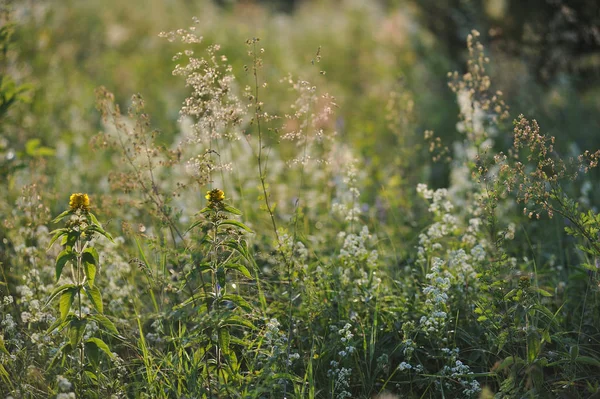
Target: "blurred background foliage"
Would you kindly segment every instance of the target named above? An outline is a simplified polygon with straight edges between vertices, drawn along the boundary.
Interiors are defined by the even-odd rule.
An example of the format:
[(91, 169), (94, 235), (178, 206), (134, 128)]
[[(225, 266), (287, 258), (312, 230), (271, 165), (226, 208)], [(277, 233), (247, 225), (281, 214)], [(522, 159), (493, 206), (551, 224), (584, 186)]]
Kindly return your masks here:
[[(435, 187), (448, 186), (450, 166), (431, 162), (422, 133), (430, 129), (449, 147), (462, 136), (457, 130), (458, 112), (455, 95), (447, 88), (448, 71), (464, 72), (467, 55), (464, 43), (467, 33), (474, 28), (480, 31), (491, 61), (489, 72), (494, 90), (501, 90), (511, 110), (511, 120), (520, 113), (537, 118), (544, 132), (557, 138), (558, 155), (565, 156), (600, 147), (600, 27), (600, 6), (595, 0), (521, 2), (517, 0), (455, 1), (405, 0), (369, 1), (349, 0), (299, 1), (208, 1), (161, 0), (139, 1), (94, 0), (82, 1), (23, 0), (3, 2), (3, 24), (10, 20), (12, 37), (2, 52), (3, 83), (11, 81), (21, 101), (2, 108), (1, 152), (3, 172), (33, 158), (40, 166), (32, 173), (6, 175), (6, 204), (14, 203), (22, 186), (40, 179), (63, 192), (84, 191), (108, 194), (111, 159), (91, 150), (90, 139), (103, 128), (95, 103), (94, 89), (102, 85), (114, 92), (117, 102), (125, 109), (133, 93), (142, 94), (152, 125), (160, 131), (159, 141), (167, 146), (175, 145), (180, 131), (179, 110), (188, 90), (171, 72), (174, 67), (173, 55), (183, 47), (158, 37), (158, 33), (192, 25), (192, 16), (199, 18), (198, 31), (205, 38), (199, 48), (218, 43), (239, 79), (240, 93), (250, 80), (243, 67), (250, 62), (244, 41), (257, 36), (265, 49), (263, 79), (270, 84), (264, 108), (271, 113), (284, 114), (296, 95), (282, 79), (289, 75), (309, 81), (335, 97), (337, 106), (335, 127), (340, 142), (350, 143), (360, 158), (361, 169), (368, 177), (363, 195), (365, 203), (374, 204), (387, 192), (415, 187), (418, 182), (428, 182)], [(510, 145), (510, 123), (496, 145), (500, 151)], [(395, 193), (390, 208), (403, 201)], [(314, 63), (318, 51), (321, 62)]]
[[(17, 123), (11, 142), (21, 151), (30, 138), (39, 138), (45, 146), (54, 147), (58, 140), (70, 137), (72, 145), (83, 146), (81, 137), (99, 129), (99, 115), (94, 110), (94, 88), (104, 84), (123, 105), (132, 93), (139, 93), (147, 100), (147, 109), (165, 142), (172, 141), (177, 129), (178, 110), (186, 88), (172, 75), (174, 47), (157, 36), (158, 32), (191, 25), (191, 15), (201, 19), (200, 28), (206, 44), (219, 43), (237, 71), (248, 61), (243, 44), (247, 38), (260, 37), (265, 50), (266, 81), (277, 80), (289, 73), (316, 80), (338, 99), (338, 129), (343, 138), (355, 142), (376, 171), (381, 163), (389, 163), (387, 148), (398, 140), (381, 115), (393, 89), (409, 92), (415, 105), (411, 128), (418, 132), (429, 128), (450, 143), (454, 138), (457, 111), (453, 95), (446, 87), (446, 71), (464, 69), (466, 35), (472, 28), (481, 31), (493, 62), (491, 74), (495, 87), (503, 92), (511, 108), (536, 117), (547, 132), (558, 137), (559, 142), (586, 148), (598, 148), (600, 57), (599, 4), (594, 0), (521, 2), (517, 0), (387, 1), (181, 1), (25, 1), (7, 3), (16, 23), (12, 50), (7, 54), (4, 67), (15, 80), (32, 84), (31, 101), (14, 112)], [(272, 108), (286, 95), (285, 90), (274, 86)], [(318, 69), (308, 67), (320, 46), (322, 57)], [(443, 185), (447, 175), (442, 171), (434, 175), (435, 185)], [(319, 70), (325, 71), (327, 76), (318, 77)]]

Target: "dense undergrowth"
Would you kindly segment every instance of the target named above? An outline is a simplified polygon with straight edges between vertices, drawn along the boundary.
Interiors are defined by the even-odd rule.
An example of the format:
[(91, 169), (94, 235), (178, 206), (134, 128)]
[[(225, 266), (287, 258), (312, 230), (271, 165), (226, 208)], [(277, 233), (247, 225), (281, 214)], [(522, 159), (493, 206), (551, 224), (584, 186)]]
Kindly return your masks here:
[[(447, 73), (448, 89), (438, 97), (450, 103), (439, 114), (459, 112), (455, 132), (434, 132), (443, 117), (435, 114), (435, 94), (422, 92), (440, 61), (420, 58), (402, 22), (413, 18), (398, 12), (375, 37), (361, 35), (378, 24), (377, 9), (349, 3), (339, 10), (315, 6), (279, 22), (260, 8), (248, 8), (262, 24), (261, 41), (246, 20), (208, 5), (190, 27), (169, 32), (169, 17), (151, 16), (160, 28), (149, 29), (146, 21), (128, 26), (113, 24), (90, 50), (76, 41), (60, 40), (64, 26), (48, 28), (54, 12), (68, 22), (86, 14), (91, 20), (81, 34), (94, 36), (103, 24), (83, 7), (65, 11), (35, 7), (19, 26), (5, 18), (0, 34), (3, 71), (0, 89), (0, 174), (2, 178), (0, 241), (0, 394), (8, 398), (385, 398), (552, 397), (585, 398), (600, 394), (600, 219), (594, 206), (595, 174), (600, 154), (554, 138), (531, 116), (509, 108), (500, 87), (493, 82), (493, 65), (476, 30), (466, 37), (467, 64), (458, 72)], [(320, 28), (347, 32), (310, 48), (322, 33), (306, 27), (311, 14), (329, 21)], [(121, 91), (143, 91), (148, 100), (135, 94), (128, 103)], [(153, 53), (160, 54), (159, 64), (144, 61)], [(154, 74), (169, 67), (173, 76)], [(151, 40), (164, 27), (159, 44)], [(140, 11), (122, 10), (131, 17)]]

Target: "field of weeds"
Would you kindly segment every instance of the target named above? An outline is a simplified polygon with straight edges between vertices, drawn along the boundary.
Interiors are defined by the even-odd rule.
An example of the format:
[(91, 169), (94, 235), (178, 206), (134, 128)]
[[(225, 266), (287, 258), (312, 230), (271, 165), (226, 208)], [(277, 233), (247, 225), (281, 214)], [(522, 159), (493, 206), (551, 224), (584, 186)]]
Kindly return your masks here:
[(559, 1), (529, 8), (514, 0), (437, 2), (433, 1), (207, 1), (26, 0), (0, 2), (0, 398), (330, 398), (600, 398), (600, 216), (598, 212), (600, 144), (600, 6), (591, 0), (572, 5)]

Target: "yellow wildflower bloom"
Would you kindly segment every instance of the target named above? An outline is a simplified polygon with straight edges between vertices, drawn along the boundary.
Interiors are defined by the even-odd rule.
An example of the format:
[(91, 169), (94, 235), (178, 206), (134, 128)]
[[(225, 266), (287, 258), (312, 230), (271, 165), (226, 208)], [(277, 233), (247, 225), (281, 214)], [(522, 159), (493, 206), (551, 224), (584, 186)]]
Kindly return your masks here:
[(214, 189), (212, 190), (207, 192), (207, 194), (205, 197), (210, 203), (214, 203), (214, 204), (222, 202), (225, 198), (225, 195), (223, 191), (219, 189)]
[(88, 195), (83, 193), (74, 193), (70, 196), (69, 205), (70, 209), (74, 211), (74, 210), (81, 209), (87, 212), (90, 208), (90, 201)]

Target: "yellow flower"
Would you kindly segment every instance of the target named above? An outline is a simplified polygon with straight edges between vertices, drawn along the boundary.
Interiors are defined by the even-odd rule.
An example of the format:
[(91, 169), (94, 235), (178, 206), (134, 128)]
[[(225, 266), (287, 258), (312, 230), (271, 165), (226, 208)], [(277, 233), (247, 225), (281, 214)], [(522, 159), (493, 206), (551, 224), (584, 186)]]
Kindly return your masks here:
[(79, 209), (83, 209), (81, 210), (88, 211), (90, 208), (90, 201), (88, 195), (83, 193), (75, 193), (70, 196), (69, 205), (70, 209), (73, 211)]
[(219, 189), (214, 189), (206, 193), (208, 194), (204, 197), (211, 203), (215, 204), (219, 203), (225, 199), (225, 195), (223, 191)]

